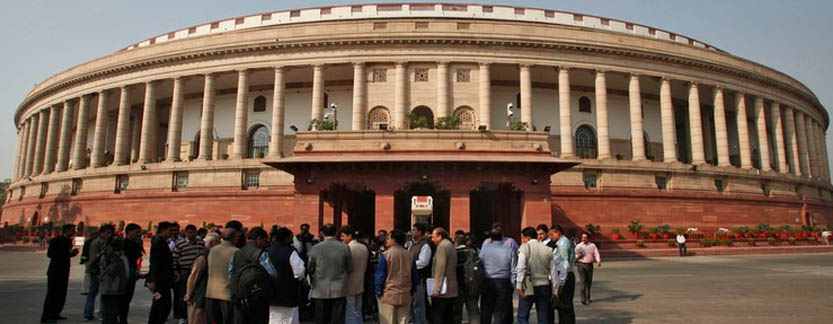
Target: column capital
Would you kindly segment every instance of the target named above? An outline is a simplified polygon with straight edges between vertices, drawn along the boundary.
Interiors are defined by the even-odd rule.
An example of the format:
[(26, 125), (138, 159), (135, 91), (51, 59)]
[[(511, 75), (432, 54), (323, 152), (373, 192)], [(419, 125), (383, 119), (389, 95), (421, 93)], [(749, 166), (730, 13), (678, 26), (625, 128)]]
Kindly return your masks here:
[(363, 66), (367, 63), (364, 61), (353, 61), (352, 64), (355, 67)]
[(450, 61), (446, 60), (439, 60), (435, 62), (437, 63), (435, 64), (440, 65), (446, 65), (446, 66), (450, 64)]
[(234, 70), (238, 73), (247, 73), (251, 71), (251, 69), (249, 68), (245, 68), (246, 67), (242, 68), (238, 68)]
[(688, 81), (690, 87), (694, 87), (695, 88), (699, 86), (699, 82), (694, 80), (690, 80), (692, 81)]
[(641, 74), (637, 72), (630, 72), (629, 74), (630, 78), (637, 78), (641, 77)]
[(568, 66), (555, 66), (555, 69), (558, 71), (562, 71), (569, 72), (572, 68)]
[(606, 74), (607, 71), (604, 69), (595, 69), (596, 74), (598, 75), (602, 75)]
[(282, 65), (277, 65), (272, 67), (276, 71), (286, 71), (288, 68), (288, 66)]
[(493, 63), (487, 62), (478, 62), (478, 66), (481, 67), (488, 67)]
[(518, 64), (519, 68), (523, 68), (528, 69), (535, 65), (534, 64), (526, 63), (522, 63)]
[(394, 63), (397, 68), (402, 67), (403, 67), (408, 64), (408, 61), (394, 61)]

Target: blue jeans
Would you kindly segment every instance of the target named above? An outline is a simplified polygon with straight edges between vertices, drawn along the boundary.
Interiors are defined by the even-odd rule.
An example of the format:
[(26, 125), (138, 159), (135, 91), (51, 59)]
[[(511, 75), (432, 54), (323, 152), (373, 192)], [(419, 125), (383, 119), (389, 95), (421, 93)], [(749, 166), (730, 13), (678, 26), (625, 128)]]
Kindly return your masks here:
[(346, 305), (345, 324), (364, 324), (363, 315), (362, 302), (363, 294), (358, 294), (356, 295), (346, 297)]
[(88, 292), (84, 308), (84, 319), (93, 319), (95, 316), (95, 303), (99, 288), (99, 279), (97, 275), (91, 273), (90, 278), (90, 284), (88, 288)]
[(538, 321), (539, 324), (553, 324), (553, 310), (551, 302), (552, 294), (552, 289), (550, 285), (546, 285), (544, 286), (537, 286), (533, 288), (534, 294), (531, 296), (520, 297), (519, 299), (517, 319), (520, 324), (528, 324), (532, 306), (534, 305), (536, 309)]
[(426, 303), (427, 302), (425, 281), (420, 280), (416, 287), (415, 291), (413, 295), (411, 309), (411, 316), (413, 324), (427, 324)]

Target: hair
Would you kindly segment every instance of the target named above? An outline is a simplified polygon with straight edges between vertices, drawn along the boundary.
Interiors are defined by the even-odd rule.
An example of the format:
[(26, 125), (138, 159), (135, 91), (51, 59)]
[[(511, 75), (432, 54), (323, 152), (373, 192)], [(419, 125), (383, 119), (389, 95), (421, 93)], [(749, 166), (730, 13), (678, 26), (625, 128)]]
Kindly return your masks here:
[(536, 232), (538, 230), (540, 230), (546, 233), (547, 231), (548, 233), (549, 229), (547, 225), (545, 224), (540, 224), (535, 228)]
[(268, 239), (268, 233), (261, 227), (254, 227), (248, 231), (248, 238), (249, 240)]
[(450, 236), (447, 230), (442, 227), (437, 227), (433, 229), (436, 232), (444, 239), (450, 239)]
[(104, 224), (99, 228), (99, 232), (101, 233), (106, 232), (110, 232), (115, 233), (115, 226), (112, 224)]
[(496, 222), (492, 224), (492, 229), (501, 229), (502, 231), (503, 227), (503, 224), (499, 222)]
[(558, 224), (556, 224), (549, 230), (554, 231), (555, 231), (559, 233), (564, 234), (563, 228)]
[(123, 251), (124, 249), (124, 239), (120, 237), (114, 237), (108, 244), (110, 248), (114, 251)]
[(130, 232), (136, 230), (141, 230), (141, 228), (138, 224), (132, 223), (130, 223), (126, 225), (124, 229), (125, 232)]
[(208, 235), (208, 230), (205, 228), (199, 228), (197, 231), (197, 235), (201, 237), (206, 237), (207, 233)]
[(208, 242), (215, 242), (220, 240), (220, 235), (215, 232), (209, 232), (211, 233), (207, 233), (203, 239), (203, 241)]
[(462, 231), (458, 231), (456, 232), (455, 233), (455, 240), (454, 240), (456, 245), (467, 245), (469, 241), (468, 235), (467, 237), (463, 231), (463, 233), (459, 233)]
[(455, 233), (454, 232), (455, 236), (460, 235), (466, 235), (466, 232), (464, 230), (458, 229)]
[(231, 220), (225, 224), (225, 228), (229, 228), (242, 232), (243, 230), (243, 226), (241, 222), (236, 220)]
[(537, 237), (537, 232), (535, 228), (531, 227), (526, 227), (520, 232), (523, 234), (521, 235), (530, 239), (536, 239)]
[(305, 230), (309, 230), (310, 226), (308, 223), (304, 223), (300, 225), (300, 229), (302, 230), (307, 229)]
[(394, 240), (398, 245), (404, 246), (405, 243), (407, 239), (406, 233), (400, 230), (394, 230), (390, 232), (390, 238)]
[(193, 230), (196, 231), (197, 229), (197, 227), (196, 226), (192, 224), (188, 224), (185, 228), (185, 231)]
[(419, 222), (421, 223), (415, 223), (413, 226), (416, 230), (424, 234), (430, 231), (430, 227), (428, 224)]
[(163, 232), (164, 231), (168, 230), (169, 226), (170, 228), (170, 223), (166, 221), (162, 221), (157, 224), (156, 234), (159, 234)]
[(323, 236), (332, 237), (336, 235), (337, 231), (335, 225), (333, 224), (327, 223), (329, 224), (325, 224), (321, 227), (320, 231)]
[(291, 241), (293, 234), (291, 230), (289, 228), (285, 227), (280, 227), (275, 231), (274, 240), (280, 243), (286, 243), (284, 244), (291, 242)]
[(349, 235), (352, 237), (356, 237), (358, 233), (353, 226), (349, 225), (345, 225), (340, 228), (338, 233), (340, 234)]

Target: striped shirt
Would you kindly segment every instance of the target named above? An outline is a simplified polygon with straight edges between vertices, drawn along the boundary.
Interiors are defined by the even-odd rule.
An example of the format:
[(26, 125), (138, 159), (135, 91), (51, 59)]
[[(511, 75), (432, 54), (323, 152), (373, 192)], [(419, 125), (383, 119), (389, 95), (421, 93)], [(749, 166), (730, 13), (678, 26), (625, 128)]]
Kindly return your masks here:
[(195, 260), (205, 249), (205, 247), (200, 240), (189, 241), (187, 238), (181, 238), (180, 240), (176, 241), (173, 256), (174, 261), (173, 266), (176, 271), (184, 272), (188, 272), (190, 271)]

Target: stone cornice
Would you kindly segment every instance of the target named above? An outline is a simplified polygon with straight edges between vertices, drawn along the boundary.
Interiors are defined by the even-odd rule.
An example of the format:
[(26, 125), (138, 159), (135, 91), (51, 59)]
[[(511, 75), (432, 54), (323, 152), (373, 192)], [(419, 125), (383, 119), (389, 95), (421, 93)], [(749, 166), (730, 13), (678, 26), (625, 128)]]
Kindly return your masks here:
[(602, 56), (625, 57), (651, 62), (682, 66), (710, 73), (716, 73), (757, 83), (763, 86), (779, 90), (806, 101), (808, 105), (820, 110), (826, 129), (828, 122), (828, 117), (817, 98), (784, 82), (765, 77), (755, 73), (723, 65), (666, 53), (656, 53), (635, 49), (628, 49), (599, 45), (592, 45), (543, 40), (526, 40), (490, 38), (432, 37), (398, 37), (385, 36), (373, 38), (360, 38), (336, 40), (304, 40), (249, 44), (193, 51), (185, 53), (157, 57), (118, 65), (75, 76), (52, 85), (41, 91), (32, 93), (18, 106), (14, 120), (19, 120), (23, 111), (36, 101), (63, 90), (84, 83), (149, 69), (197, 62), (220, 58), (273, 54), (280, 51), (316, 48), (320, 49), (332, 47), (341, 48), (348, 46), (409, 45), (446, 45), (521, 48), (536, 48)]

